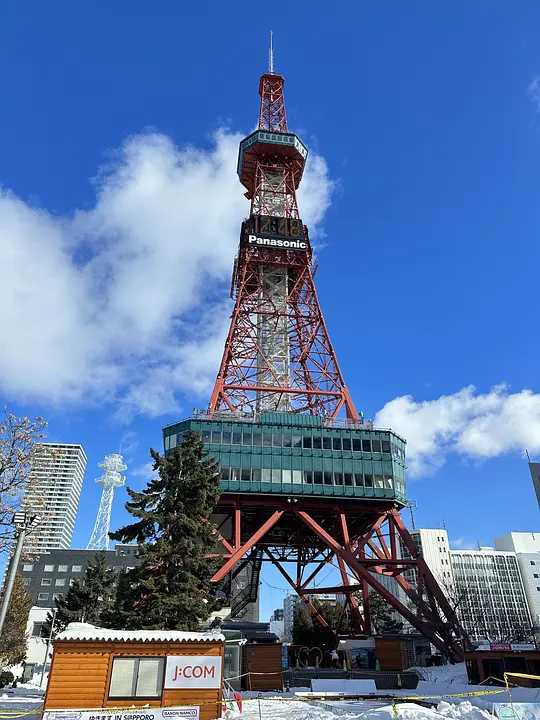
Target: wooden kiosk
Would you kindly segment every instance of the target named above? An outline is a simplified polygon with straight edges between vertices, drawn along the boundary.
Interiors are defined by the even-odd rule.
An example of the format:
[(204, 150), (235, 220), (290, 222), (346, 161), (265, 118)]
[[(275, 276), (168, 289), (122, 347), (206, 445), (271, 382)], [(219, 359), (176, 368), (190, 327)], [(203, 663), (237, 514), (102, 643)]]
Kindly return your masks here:
[[(77, 709), (78, 720), (104, 720), (110, 716), (115, 720), (124, 720), (125, 712), (106, 712), (113, 708), (153, 708), (150, 713), (137, 713), (138, 720), (213, 720), (221, 716), (224, 635), (212, 633), (148, 630), (132, 631), (103, 629), (82, 623), (73, 623), (54, 640), (54, 651), (44, 705), (44, 720), (73, 719), (73, 711)], [(157, 708), (171, 708), (161, 711)]]

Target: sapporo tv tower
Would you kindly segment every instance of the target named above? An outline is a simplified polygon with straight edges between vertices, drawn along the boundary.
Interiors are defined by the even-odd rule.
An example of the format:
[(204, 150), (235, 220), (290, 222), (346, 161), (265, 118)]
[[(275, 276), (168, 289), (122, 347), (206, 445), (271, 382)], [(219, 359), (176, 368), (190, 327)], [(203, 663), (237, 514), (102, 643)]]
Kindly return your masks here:
[[(231, 292), (236, 301), (221, 363), (207, 412), (163, 429), (166, 452), (176, 446), (187, 429), (201, 433), (207, 450), (220, 464), (222, 493), (215, 515), (223, 563), (212, 579), (230, 589), (233, 615), (240, 616), (245, 607), (256, 599), (262, 562), (271, 562), (310, 608), (316, 621), (325, 624), (311, 596), (320, 593), (343, 593), (358, 634), (371, 634), (370, 593), (377, 593), (443, 653), (456, 660), (462, 659), (464, 634), (448, 601), (416, 548), (399, 514), (405, 503), (405, 441), (390, 430), (375, 429), (359, 415), (342, 376), (319, 304), (313, 280), (312, 254), (307, 227), (302, 222), (296, 198), (308, 152), (300, 138), (288, 130), (283, 90), (284, 77), (274, 72), (271, 49), (269, 69), (259, 82), (260, 107), (258, 128), (240, 143), (237, 172), (251, 204), (250, 217), (242, 223), (237, 257), (234, 264)], [(313, 580), (333, 562), (342, 581), (334, 587), (313, 587)], [(415, 577), (414, 586), (403, 576)]]

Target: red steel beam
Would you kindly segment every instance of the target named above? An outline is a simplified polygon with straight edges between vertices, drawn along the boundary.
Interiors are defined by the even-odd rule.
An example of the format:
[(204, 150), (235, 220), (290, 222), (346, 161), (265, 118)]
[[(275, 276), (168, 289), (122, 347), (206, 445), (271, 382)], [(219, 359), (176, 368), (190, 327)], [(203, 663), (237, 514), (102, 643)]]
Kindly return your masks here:
[(214, 575), (211, 579), (212, 582), (218, 582), (224, 578), (232, 569), (235, 565), (279, 520), (283, 514), (283, 510), (277, 510), (267, 520), (249, 539), (246, 543), (235, 551), (227, 561)]

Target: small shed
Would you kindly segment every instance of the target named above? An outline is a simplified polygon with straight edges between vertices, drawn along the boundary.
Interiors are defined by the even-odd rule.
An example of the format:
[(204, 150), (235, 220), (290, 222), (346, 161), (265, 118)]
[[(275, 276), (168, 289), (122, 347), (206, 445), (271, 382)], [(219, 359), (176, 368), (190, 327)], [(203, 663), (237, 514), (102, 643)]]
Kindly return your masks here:
[[(105, 629), (82, 623), (73, 623), (54, 640), (54, 650), (48, 684), (44, 702), (44, 719), (51, 720), (62, 715), (49, 711), (75, 709), (82, 710), (146, 706), (154, 708), (166, 707), (183, 708), (183, 713), (174, 713), (175, 718), (188, 717), (200, 720), (213, 720), (221, 715), (224, 636), (220, 634), (158, 630), (117, 630)], [(162, 716), (174, 716), (169, 711)]]
[(272, 644), (248, 644), (243, 647), (243, 665), (244, 681), (243, 686), (246, 690), (269, 691), (281, 691), (283, 688), (283, 677), (282, 660), (283, 652), (281, 643), (276, 643)]
[[(504, 673), (518, 673), (536, 676), (540, 676), (540, 651), (535, 649), (531, 650), (522, 650), (514, 649), (515, 645), (506, 646), (502, 643), (497, 645), (498, 649), (486, 649), (480, 648), (465, 653), (465, 660), (469, 682), (473, 684), (487, 683), (492, 684), (504, 684)], [(512, 684), (528, 687), (538, 687), (540, 682), (533, 678), (510, 677)]]

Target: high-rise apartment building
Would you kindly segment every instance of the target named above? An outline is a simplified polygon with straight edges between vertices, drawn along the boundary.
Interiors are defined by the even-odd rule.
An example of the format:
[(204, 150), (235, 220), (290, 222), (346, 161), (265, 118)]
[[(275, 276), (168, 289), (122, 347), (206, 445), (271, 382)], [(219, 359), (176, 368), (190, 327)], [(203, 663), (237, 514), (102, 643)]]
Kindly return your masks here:
[(69, 548), (73, 533), (80, 494), (86, 468), (87, 459), (82, 445), (59, 443), (40, 443), (35, 446), (33, 455), (29, 486), (23, 501), (23, 506), (28, 512), (37, 513), (40, 517), (39, 525), (27, 535), (22, 551), (28, 555), (37, 555), (55, 550)]
[(497, 550), (515, 552), (520, 571), (534, 628), (536, 635), (540, 634), (540, 533), (528, 532), (511, 532), (495, 540), (495, 546)]

